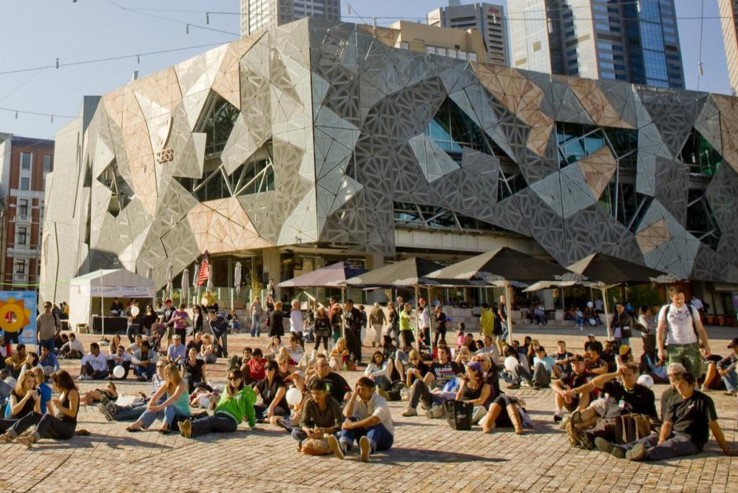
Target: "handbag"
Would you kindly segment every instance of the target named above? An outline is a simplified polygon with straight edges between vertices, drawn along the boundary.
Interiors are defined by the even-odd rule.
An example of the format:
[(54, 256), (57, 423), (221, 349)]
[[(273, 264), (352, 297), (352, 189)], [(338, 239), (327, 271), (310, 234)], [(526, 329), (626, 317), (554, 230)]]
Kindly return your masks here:
[(303, 454), (310, 455), (327, 455), (332, 453), (329, 445), (327, 439), (323, 438), (319, 439), (313, 438), (309, 438), (304, 440), (302, 444), (301, 451)]
[(470, 430), (472, 425), (473, 405), (474, 404), (457, 400), (449, 400), (443, 403), (446, 413), (446, 420), (450, 427), (455, 430)]
[(626, 414), (614, 418), (615, 430), (615, 443), (622, 444), (631, 443), (651, 434), (651, 422), (649, 416), (641, 414)]

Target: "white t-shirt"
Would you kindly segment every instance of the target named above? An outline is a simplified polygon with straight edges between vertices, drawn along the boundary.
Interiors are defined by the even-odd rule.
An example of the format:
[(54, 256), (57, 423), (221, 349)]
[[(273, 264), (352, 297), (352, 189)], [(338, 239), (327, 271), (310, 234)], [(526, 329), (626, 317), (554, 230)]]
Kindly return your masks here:
[[(675, 344), (678, 345), (698, 343), (698, 339), (693, 326), (693, 318), (695, 322), (700, 321), (700, 316), (698, 310), (692, 309), (692, 319), (687, 311), (690, 305), (684, 304), (680, 310), (673, 304), (663, 306), (660, 311), (658, 319), (659, 323), (666, 320), (667, 333), (666, 341), (667, 345)], [(666, 312), (669, 311), (668, 321), (666, 319)]]
[(303, 325), (302, 312), (299, 310), (291, 310), (290, 315), (290, 331), (294, 333), (301, 334), (303, 331)]
[(385, 399), (374, 392), (369, 402), (365, 403), (360, 399), (357, 398), (354, 407), (353, 417), (363, 420), (371, 416), (376, 416), (380, 419), (380, 423), (387, 429), (390, 434), (394, 435), (394, 428), (391, 413), (387, 403)]

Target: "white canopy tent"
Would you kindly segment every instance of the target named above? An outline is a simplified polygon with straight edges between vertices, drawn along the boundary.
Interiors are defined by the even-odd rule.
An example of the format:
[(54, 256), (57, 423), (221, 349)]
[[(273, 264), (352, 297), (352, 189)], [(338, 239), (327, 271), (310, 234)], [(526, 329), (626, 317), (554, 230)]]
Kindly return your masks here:
[[(69, 323), (72, 328), (81, 322), (92, 326), (92, 315), (106, 315), (101, 309), (106, 298), (153, 298), (155, 294), (154, 281), (148, 278), (124, 269), (103, 269), (80, 276), (71, 280), (70, 285), (70, 306)], [(97, 299), (95, 306), (93, 306), (93, 299)]]

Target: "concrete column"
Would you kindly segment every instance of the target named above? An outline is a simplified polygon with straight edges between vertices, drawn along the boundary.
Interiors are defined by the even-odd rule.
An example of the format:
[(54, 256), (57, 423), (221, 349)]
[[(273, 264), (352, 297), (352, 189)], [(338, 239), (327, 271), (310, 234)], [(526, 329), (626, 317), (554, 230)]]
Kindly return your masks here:
[[(391, 299), (392, 290), (376, 290), (372, 291), (368, 291), (366, 297), (368, 305), (371, 305), (375, 302), (385, 303), (389, 299)], [(366, 256), (366, 266), (367, 270), (373, 270), (383, 266), (384, 264), (384, 255), (375, 253)]]
[[(279, 248), (268, 248), (263, 250), (263, 270), (266, 276), (268, 283), (268, 279), (274, 279), (275, 285), (279, 284), (281, 273), (281, 254)], [(276, 287), (275, 301), (280, 300), (281, 298), (280, 288)], [(262, 288), (266, 289), (267, 285), (265, 284)]]

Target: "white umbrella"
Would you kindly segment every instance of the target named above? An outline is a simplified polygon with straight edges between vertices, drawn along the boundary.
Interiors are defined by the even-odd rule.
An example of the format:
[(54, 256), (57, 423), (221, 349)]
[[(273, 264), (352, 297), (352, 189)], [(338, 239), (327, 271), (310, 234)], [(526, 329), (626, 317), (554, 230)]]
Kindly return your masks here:
[(236, 262), (235, 266), (234, 277), (234, 285), (236, 289), (236, 292), (239, 293), (242, 280), (242, 265), (240, 262)]
[(199, 269), (199, 265), (196, 261), (195, 263), (193, 273), (192, 287), (197, 289), (197, 284)]
[(189, 299), (189, 272), (187, 268), (185, 268), (182, 273), (181, 286), (183, 297), (185, 299)]
[(167, 283), (166, 288), (168, 294), (168, 298), (172, 299), (173, 279), (173, 264), (169, 263), (166, 270), (166, 279)]

